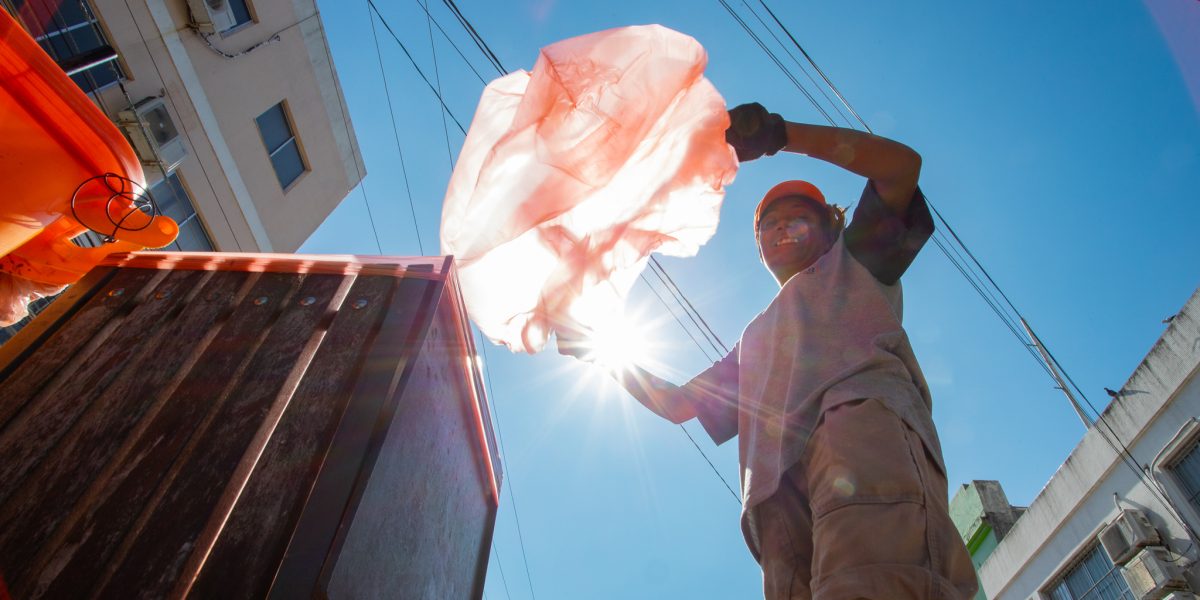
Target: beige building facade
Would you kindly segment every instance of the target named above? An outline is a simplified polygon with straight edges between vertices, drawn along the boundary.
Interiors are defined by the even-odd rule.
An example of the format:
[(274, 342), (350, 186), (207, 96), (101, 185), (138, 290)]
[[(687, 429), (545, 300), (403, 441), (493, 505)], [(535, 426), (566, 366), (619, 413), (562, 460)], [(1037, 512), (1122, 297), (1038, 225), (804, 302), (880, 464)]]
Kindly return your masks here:
[(0, 0), (96, 103), (124, 129), (143, 160), (148, 183), (163, 212), (181, 222), (181, 238), (173, 249), (245, 252), (291, 252), (297, 249), (366, 173), (317, 8), (313, 0)]
[[(365, 175), (365, 169), (317, 6), (313, 0), (0, 0), (0, 7), (10, 12), (77, 84), (123, 130), (142, 160), (149, 191), (161, 211), (180, 224), (180, 236), (166, 251), (295, 252)], [(13, 335), (24, 322), (0, 330), (0, 344)], [(99, 244), (99, 236), (85, 235), (77, 241), (86, 245)], [(49, 302), (42, 299), (29, 307), (34, 315)]]

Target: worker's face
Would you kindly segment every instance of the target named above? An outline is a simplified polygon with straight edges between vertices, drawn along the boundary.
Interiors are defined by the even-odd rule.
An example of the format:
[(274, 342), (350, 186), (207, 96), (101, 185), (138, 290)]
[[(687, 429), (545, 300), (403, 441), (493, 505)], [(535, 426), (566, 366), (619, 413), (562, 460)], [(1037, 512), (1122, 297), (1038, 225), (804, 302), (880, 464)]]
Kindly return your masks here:
[(763, 261), (781, 285), (797, 273), (810, 266), (831, 247), (834, 241), (834, 234), (814, 202), (800, 197), (787, 197), (774, 201), (762, 216), (759, 226), (758, 242)]

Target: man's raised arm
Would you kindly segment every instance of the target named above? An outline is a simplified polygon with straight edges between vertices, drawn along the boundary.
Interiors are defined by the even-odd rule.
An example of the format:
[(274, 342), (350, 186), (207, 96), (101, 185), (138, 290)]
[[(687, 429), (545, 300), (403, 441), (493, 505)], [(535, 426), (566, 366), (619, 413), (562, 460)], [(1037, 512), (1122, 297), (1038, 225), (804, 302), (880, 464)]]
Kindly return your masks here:
[(772, 155), (781, 150), (802, 154), (828, 162), (871, 180), (879, 197), (895, 214), (905, 214), (918, 182), (921, 166), (921, 156), (904, 144), (879, 136), (851, 129), (788, 122), (777, 114), (769, 112), (758, 103), (740, 105), (730, 111), (731, 125), (727, 133), (727, 140), (737, 151), (739, 160), (743, 162), (765, 155)]

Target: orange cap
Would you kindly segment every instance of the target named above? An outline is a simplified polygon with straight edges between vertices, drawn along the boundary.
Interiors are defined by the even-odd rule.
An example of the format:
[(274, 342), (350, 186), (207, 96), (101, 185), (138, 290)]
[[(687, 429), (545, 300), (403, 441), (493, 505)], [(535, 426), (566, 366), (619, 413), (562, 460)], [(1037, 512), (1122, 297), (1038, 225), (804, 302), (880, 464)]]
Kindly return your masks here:
[(798, 180), (792, 180), (779, 183), (769, 190), (757, 206), (754, 217), (754, 226), (756, 234), (762, 216), (771, 203), (781, 198), (795, 196), (802, 196), (810, 198), (819, 202), (823, 205), (827, 205), (824, 195), (816, 186), (806, 181)]

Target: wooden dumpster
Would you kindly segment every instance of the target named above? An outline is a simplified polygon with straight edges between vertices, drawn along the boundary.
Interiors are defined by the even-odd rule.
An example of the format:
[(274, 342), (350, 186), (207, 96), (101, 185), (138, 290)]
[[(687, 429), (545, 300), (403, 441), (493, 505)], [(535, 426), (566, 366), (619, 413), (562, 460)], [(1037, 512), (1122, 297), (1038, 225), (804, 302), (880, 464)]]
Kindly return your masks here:
[(112, 257), (74, 286), (0, 350), (0, 591), (16, 598), (481, 598), (502, 473), (476, 356), (450, 259), (179, 253), (141, 253)]

